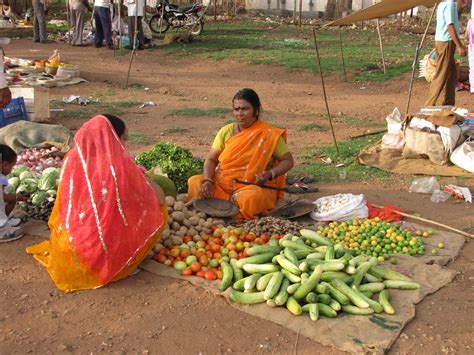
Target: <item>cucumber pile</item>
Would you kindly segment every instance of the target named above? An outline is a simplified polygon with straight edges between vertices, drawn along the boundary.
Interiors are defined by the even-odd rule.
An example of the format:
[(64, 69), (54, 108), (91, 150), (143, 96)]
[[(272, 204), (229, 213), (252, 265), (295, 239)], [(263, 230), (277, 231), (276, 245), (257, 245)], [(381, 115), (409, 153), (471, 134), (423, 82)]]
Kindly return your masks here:
[(269, 244), (254, 246), (248, 250), (249, 257), (222, 264), (223, 274), (221, 288), (222, 292), (231, 286), (230, 299), (235, 302), (245, 304), (267, 303), (271, 307), (285, 307), (294, 315), (308, 314), (314, 322), (321, 316), (335, 318), (341, 313), (360, 315), (379, 313), (395, 314), (395, 310), (389, 302), (389, 289), (400, 289), (413, 290), (421, 286), (408, 277), (390, 269), (377, 266), (377, 258), (366, 255), (355, 256), (355, 251), (334, 245), (332, 241), (311, 230), (302, 229), (299, 238), (290, 234), (279, 240), (271, 240)]

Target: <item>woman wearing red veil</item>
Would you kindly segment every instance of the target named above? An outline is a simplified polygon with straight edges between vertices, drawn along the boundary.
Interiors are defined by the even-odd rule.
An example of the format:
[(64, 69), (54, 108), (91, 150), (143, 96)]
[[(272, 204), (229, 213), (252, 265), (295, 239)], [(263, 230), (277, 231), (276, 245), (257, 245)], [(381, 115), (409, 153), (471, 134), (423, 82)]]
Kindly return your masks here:
[(167, 211), (163, 190), (149, 182), (128, 154), (122, 140), (126, 135), (125, 123), (116, 117), (99, 115), (84, 124), (75, 135), (74, 146), (66, 155), (61, 170), (60, 181), (55, 204), (49, 222), (51, 233), (49, 240), (27, 248), (27, 252), (35, 257), (47, 270), (58, 289), (67, 292), (78, 290), (97, 288), (125, 277), (135, 270), (157, 241), (166, 225)]

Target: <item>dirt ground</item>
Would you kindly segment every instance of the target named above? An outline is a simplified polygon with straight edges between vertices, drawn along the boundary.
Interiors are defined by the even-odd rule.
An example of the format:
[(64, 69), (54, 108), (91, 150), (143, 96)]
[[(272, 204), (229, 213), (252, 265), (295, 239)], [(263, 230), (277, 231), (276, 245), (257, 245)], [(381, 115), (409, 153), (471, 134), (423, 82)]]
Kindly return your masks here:
[[(142, 354), (155, 353), (209, 354), (230, 352), (245, 353), (339, 353), (334, 349), (326, 348), (294, 333), (270, 322), (244, 314), (228, 306), (223, 298), (216, 297), (185, 282), (159, 277), (145, 271), (99, 290), (66, 294), (57, 291), (43, 268), (24, 252), (26, 247), (40, 241), (39, 237), (27, 236), (19, 241), (0, 245), (0, 279), (2, 292), (0, 306), (0, 353), (97, 353), (101, 352)], [(330, 132), (301, 132), (298, 127), (309, 122), (328, 126), (322, 115), (325, 111), (320, 81), (314, 74), (306, 72), (291, 72), (279, 67), (250, 65), (231, 61), (218, 62), (165, 56), (160, 50), (138, 52), (131, 74), (131, 82), (142, 84), (149, 89), (123, 89), (129, 56), (114, 58), (113, 52), (102, 49), (33, 44), (26, 40), (19, 40), (6, 47), (7, 55), (36, 59), (46, 59), (56, 47), (60, 50), (62, 60), (80, 66), (82, 76), (88, 83), (51, 90), (51, 98), (60, 100), (65, 95), (90, 95), (98, 92), (107, 101), (137, 100), (158, 102), (159, 107), (126, 108), (123, 117), (131, 132), (145, 133), (151, 143), (166, 140), (188, 147), (198, 156), (204, 157), (216, 131), (229, 117), (191, 117), (170, 115), (171, 110), (179, 108), (198, 108), (229, 107), (233, 94), (242, 87), (252, 87), (260, 94), (265, 110), (263, 118), (288, 129), (290, 148), (298, 156), (305, 147), (330, 144)], [(474, 289), (474, 243), (467, 243), (461, 256), (448, 267), (460, 272), (453, 282), (418, 305), (416, 318), (405, 329), (391, 350), (392, 353), (472, 353), (474, 346), (474, 303), (472, 296)], [(460, 202), (449, 201), (440, 205), (432, 203), (426, 195), (407, 193), (407, 180), (394, 177), (390, 183), (374, 185), (364, 181), (343, 184), (319, 185), (322, 194), (341, 192), (364, 193), (370, 201), (380, 204), (393, 204), (458, 228), (474, 231), (473, 206)], [(387, 83), (344, 83), (334, 74), (327, 81), (331, 110), (336, 114), (381, 122), (396, 106), (405, 108), (408, 85), (407, 76)], [(362, 127), (336, 122), (338, 140), (384, 127)], [(428, 86), (426, 82), (416, 81), (412, 106), (419, 109), (426, 97)], [(86, 119), (66, 118), (55, 112), (52, 121), (76, 130)], [(472, 105), (472, 97), (462, 92), (458, 97), (458, 103), (465, 106)], [(171, 127), (189, 128), (189, 132), (178, 134), (163, 134), (164, 130)], [(147, 146), (137, 142), (130, 142), (130, 151), (146, 150)], [(463, 185), (474, 186), (471, 179), (466, 179)]]

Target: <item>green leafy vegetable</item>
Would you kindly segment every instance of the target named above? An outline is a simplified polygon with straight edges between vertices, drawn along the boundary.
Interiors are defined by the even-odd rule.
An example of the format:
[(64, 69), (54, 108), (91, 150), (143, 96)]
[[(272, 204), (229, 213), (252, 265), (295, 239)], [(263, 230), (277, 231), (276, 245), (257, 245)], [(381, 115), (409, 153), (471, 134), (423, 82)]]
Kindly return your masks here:
[(188, 190), (187, 181), (191, 176), (202, 173), (203, 167), (203, 160), (193, 157), (192, 153), (188, 150), (171, 143), (159, 143), (152, 148), (149, 152), (140, 153), (136, 158), (136, 163), (143, 166), (148, 170), (158, 166), (176, 185), (178, 192), (183, 193)]

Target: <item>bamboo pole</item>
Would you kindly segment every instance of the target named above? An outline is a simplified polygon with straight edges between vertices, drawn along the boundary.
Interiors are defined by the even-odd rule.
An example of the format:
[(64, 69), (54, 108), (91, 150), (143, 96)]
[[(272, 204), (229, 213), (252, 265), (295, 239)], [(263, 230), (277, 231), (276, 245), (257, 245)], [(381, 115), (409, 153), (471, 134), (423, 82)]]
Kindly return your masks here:
[(301, 0), (299, 0), (299, 27), (303, 26), (302, 25), (302, 5), (303, 1)]
[(333, 125), (326, 92), (325, 85), (324, 76), (322, 70), (319, 51), (317, 37), (316, 28), (313, 27), (313, 35), (318, 64), (319, 71), (323, 90), (324, 99), (326, 107), (329, 122), (335, 147), (338, 155), (339, 155), (339, 148), (337, 142)]
[(214, 0), (214, 21), (218, 20), (217, 19), (217, 0)]
[(347, 75), (345, 63), (343, 47), (342, 36), (342, 32), (340, 29), (339, 35), (340, 43), (340, 47), (341, 59), (343, 68), (344, 76), (344, 81), (347, 82)]
[[(401, 216), (421, 221), (430, 224), (447, 229), (454, 232), (470, 238), (474, 239), (474, 235), (455, 228), (449, 226), (438, 222), (423, 218), (415, 215), (397, 211), (392, 211), (395, 213)], [(383, 206), (373, 205), (371, 206), (378, 208), (383, 208)]]
[[(68, 29), (67, 34), (68, 32), (68, 45), (71, 46), (71, 20), (70, 11), (69, 0), (66, 0), (67, 19), (67, 23)], [(78, 30), (76, 29), (75, 29), (76, 31)]]
[(296, 18), (297, 20), (297, 0), (294, 0), (294, 4), (293, 17), (293, 24), (296, 25), (297, 23)]
[(121, 14), (121, 1), (119, 0), (118, 5), (118, 18), (119, 26), (118, 30), (119, 38), (119, 46), (118, 44), (119, 49), (122, 49), (122, 28), (121, 23), (122, 25)]
[(386, 66), (384, 54), (384, 50), (382, 38), (381, 33), (380, 24), (379, 19), (376, 19), (378, 36), (379, 38), (379, 43), (381, 55), (383, 68), (384, 74), (386, 74)]
[(132, 45), (132, 49), (130, 57), (129, 66), (126, 81), (125, 88), (128, 88), (129, 79), (133, 60), (134, 55), (136, 50), (138, 46), (135, 45), (137, 40), (138, 24), (138, 15), (137, 17), (138, 11), (138, 5), (136, 2), (135, 13), (134, 33), (133, 39), (131, 45)]
[(420, 51), (424, 45), (425, 40), (430, 26), (436, 12), (438, 4), (436, 4), (433, 8), (433, 10), (431, 14), (424, 33), (422, 38), (419, 44), (417, 45), (416, 50), (415, 57), (412, 66), (412, 72), (409, 86), (409, 90), (407, 104), (405, 113), (406, 117), (408, 116), (410, 107), (413, 88), (414, 81), (416, 70), (416, 65), (418, 61), (419, 57)]

